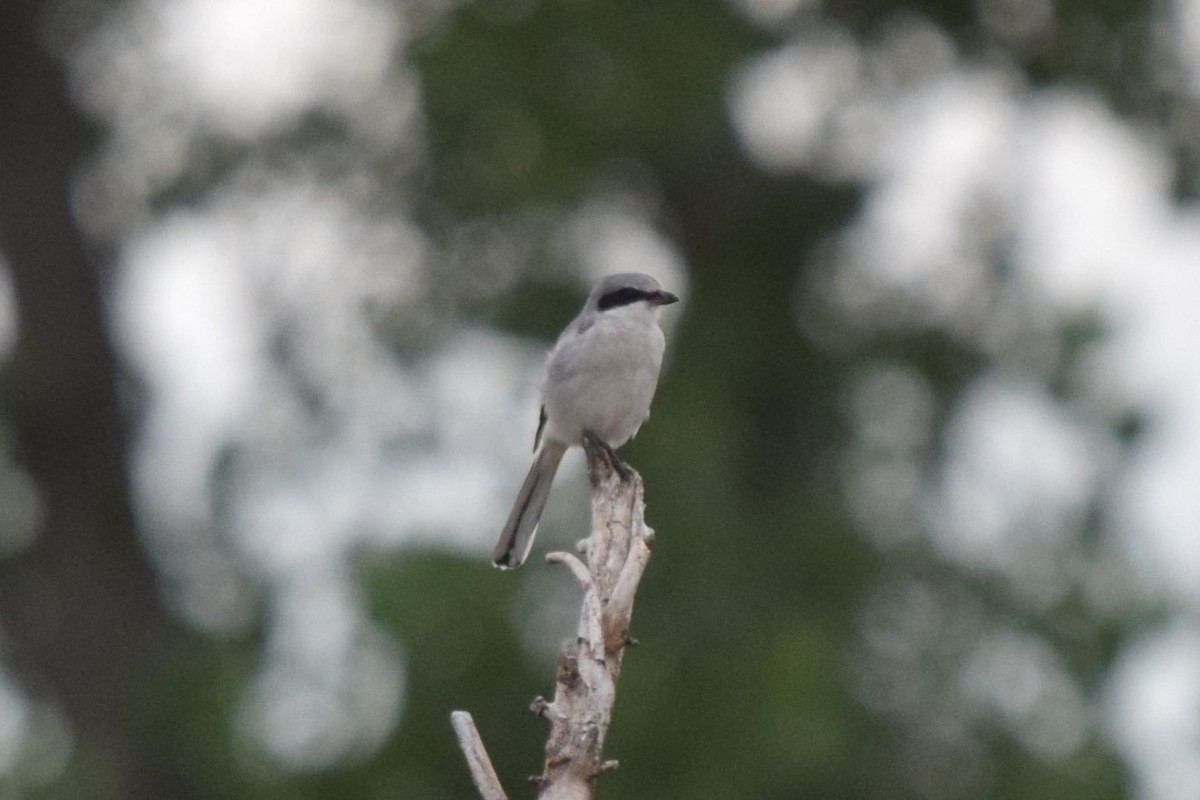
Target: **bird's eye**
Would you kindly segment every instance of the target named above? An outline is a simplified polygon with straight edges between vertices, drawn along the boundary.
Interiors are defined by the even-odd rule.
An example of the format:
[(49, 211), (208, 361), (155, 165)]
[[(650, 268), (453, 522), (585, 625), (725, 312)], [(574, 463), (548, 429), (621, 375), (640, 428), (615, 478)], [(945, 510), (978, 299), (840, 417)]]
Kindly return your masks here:
[(598, 310), (603, 311), (631, 304), (647, 298), (648, 294), (642, 290), (632, 287), (624, 287), (602, 295), (598, 302)]

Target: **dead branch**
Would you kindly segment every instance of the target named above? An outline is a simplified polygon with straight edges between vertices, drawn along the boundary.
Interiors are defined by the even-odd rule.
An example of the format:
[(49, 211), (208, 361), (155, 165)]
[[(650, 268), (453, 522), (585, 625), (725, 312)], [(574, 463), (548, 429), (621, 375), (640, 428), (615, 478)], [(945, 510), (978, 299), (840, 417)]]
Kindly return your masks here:
[(628, 468), (626, 479), (618, 472), (602, 449), (585, 444), (592, 487), (592, 526), (586, 545), (586, 570), (577, 569), (578, 559), (563, 553), (549, 554), (548, 560), (568, 563), (584, 591), (576, 639), (559, 654), (554, 698), (541, 712), (550, 722), (544, 769), (538, 780), (540, 800), (584, 800), (592, 797), (594, 779), (601, 773), (615, 768), (617, 762), (602, 759), (602, 750), (609, 725), (637, 587), (650, 555), (648, 543), (654, 533), (644, 523), (643, 483), (639, 475)]
[[(596, 776), (616, 768), (618, 762), (602, 760), (602, 749), (609, 727), (624, 650), (630, 639), (628, 633), (636, 590), (650, 556), (649, 543), (654, 533), (644, 522), (643, 482), (638, 474), (627, 467), (619, 471), (604, 448), (584, 442), (592, 491), (592, 528), (584, 549), (586, 562), (569, 553), (548, 553), (547, 562), (565, 564), (581, 587), (583, 595), (576, 637), (563, 648), (556, 665), (555, 694), (551, 702), (538, 697), (531, 708), (550, 723), (543, 773), (535, 779), (539, 800), (591, 800)], [(476, 733), (473, 741), (459, 733), (459, 741), (471, 767), (473, 778), (484, 800), (504, 797), (498, 782), (487, 784), (475, 771), (479, 753), (490, 772), (490, 764)]]
[(459, 710), (451, 713), (451, 723), (465, 757), (474, 782), (483, 800), (508, 800), (505, 794), (470, 713)]

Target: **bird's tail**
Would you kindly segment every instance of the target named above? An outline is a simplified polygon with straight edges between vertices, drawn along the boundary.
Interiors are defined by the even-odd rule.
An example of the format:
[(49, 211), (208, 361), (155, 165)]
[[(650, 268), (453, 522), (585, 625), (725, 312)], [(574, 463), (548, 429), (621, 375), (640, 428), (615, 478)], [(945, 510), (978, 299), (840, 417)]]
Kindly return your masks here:
[(567, 446), (553, 440), (545, 440), (541, 446), (517, 497), (515, 504), (492, 555), (493, 565), (501, 569), (516, 569), (527, 559), (556, 472)]

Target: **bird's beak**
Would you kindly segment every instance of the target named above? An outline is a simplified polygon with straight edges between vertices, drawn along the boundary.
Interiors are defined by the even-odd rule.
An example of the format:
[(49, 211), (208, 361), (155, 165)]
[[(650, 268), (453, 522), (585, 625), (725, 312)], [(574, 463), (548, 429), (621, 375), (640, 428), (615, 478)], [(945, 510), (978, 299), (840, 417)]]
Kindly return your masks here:
[(679, 301), (678, 296), (670, 292), (661, 290), (656, 292), (652, 296), (651, 301), (653, 305), (661, 306), (675, 303)]

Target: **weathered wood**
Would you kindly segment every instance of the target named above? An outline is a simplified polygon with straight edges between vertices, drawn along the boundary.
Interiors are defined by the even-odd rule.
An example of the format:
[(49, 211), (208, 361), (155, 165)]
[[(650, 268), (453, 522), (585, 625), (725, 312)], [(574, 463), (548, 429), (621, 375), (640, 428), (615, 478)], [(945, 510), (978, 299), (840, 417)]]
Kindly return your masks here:
[[(617, 761), (603, 761), (602, 749), (609, 728), (624, 651), (631, 641), (628, 633), (636, 591), (649, 559), (653, 532), (644, 522), (644, 497), (641, 477), (601, 444), (584, 440), (592, 491), (591, 532), (583, 547), (585, 558), (561, 551), (547, 554), (547, 562), (565, 564), (582, 588), (581, 610), (575, 638), (565, 645), (557, 660), (554, 700), (534, 699), (531, 709), (550, 723), (543, 773), (535, 779), (539, 800), (591, 800), (596, 777), (617, 767)], [(486, 800), (505, 798), (469, 714), (459, 711), (451, 715), (480, 796)]]

